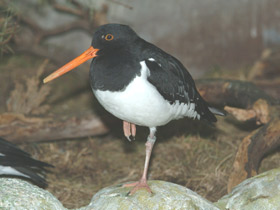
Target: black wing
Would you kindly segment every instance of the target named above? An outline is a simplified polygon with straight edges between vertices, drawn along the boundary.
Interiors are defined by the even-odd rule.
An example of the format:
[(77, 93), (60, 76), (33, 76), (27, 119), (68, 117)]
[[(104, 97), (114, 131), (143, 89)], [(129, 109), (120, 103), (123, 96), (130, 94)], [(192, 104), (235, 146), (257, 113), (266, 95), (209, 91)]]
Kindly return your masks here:
[(201, 119), (205, 119), (211, 122), (216, 122), (217, 120), (214, 114), (224, 115), (216, 109), (210, 107), (203, 99), (198, 92), (195, 85), (194, 81), (191, 76), (187, 70), (177, 59), (173, 57), (168, 55), (164, 55), (164, 57), (153, 57), (149, 59), (145, 59), (146, 64), (150, 71), (150, 76), (148, 77), (148, 81), (155, 86), (161, 95), (172, 104), (178, 101), (181, 103), (187, 103), (185, 104), (194, 103), (195, 105), (195, 111), (199, 114)]
[(7, 172), (1, 171), (1, 169), (4, 170), (10, 167), (17, 171), (18, 173), (13, 174), (12, 170), (10, 175), (14, 176), (21, 176), (29, 179), (39, 186), (45, 187), (47, 184), (44, 177), (43, 176), (44, 172), (46, 172), (46, 167), (53, 167), (53, 166), (47, 163), (33, 159), (30, 154), (27, 153), (16, 147), (16, 146), (0, 137), (0, 175), (4, 175), (3, 174), (7, 175)]

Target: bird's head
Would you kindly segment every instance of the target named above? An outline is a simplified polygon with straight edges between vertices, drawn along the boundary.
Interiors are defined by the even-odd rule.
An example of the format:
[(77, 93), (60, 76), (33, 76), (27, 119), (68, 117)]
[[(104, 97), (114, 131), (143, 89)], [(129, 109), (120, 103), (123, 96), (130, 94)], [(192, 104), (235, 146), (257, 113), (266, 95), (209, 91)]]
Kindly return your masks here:
[(110, 53), (116, 49), (121, 48), (129, 45), (133, 42), (138, 38), (137, 34), (127, 25), (115, 24), (107, 24), (101, 26), (97, 28), (96, 32), (94, 34), (91, 46), (84, 52), (82, 54), (63, 66), (51, 74), (43, 80), (45, 84), (46, 83), (64, 74), (90, 59), (98, 56), (109, 51)]
[(111, 50), (115, 48), (121, 48), (126, 46), (135, 41), (138, 37), (136, 33), (128, 26), (127, 25), (115, 24), (107, 24), (99, 27), (94, 34), (91, 46), (96, 49), (99, 49), (100, 51), (105, 50)]

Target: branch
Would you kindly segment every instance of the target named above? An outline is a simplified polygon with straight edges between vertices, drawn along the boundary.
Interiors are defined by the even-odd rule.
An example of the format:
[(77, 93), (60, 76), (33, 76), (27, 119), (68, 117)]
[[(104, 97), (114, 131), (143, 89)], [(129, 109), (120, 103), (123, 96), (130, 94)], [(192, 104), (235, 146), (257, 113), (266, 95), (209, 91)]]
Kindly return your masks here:
[(251, 109), (243, 109), (226, 106), (224, 107), (225, 111), (226, 111), (234, 116), (237, 120), (241, 121), (245, 122), (243, 121), (255, 120), (257, 125), (266, 124), (270, 119), (269, 105), (268, 104), (265, 100), (261, 99), (258, 99), (253, 105)]
[(258, 99), (262, 99), (266, 100), (269, 105), (274, 105), (280, 103), (272, 97), (268, 95), (262, 90), (253, 84), (249, 82), (241, 81), (237, 80), (217, 79), (206, 79), (204, 80), (197, 80), (196, 82), (198, 90), (205, 100), (209, 103), (216, 106), (223, 106), (227, 105), (228, 106), (246, 109), (251, 108)]
[(90, 136), (103, 135), (107, 133), (108, 129), (97, 116), (93, 115), (82, 116), (68, 117), (45, 117), (41, 118), (35, 117), (29, 117), (22, 114), (14, 113), (5, 113), (0, 116), (0, 136), (14, 142), (33, 142), (37, 141), (58, 140), (65, 139), (78, 138)]
[[(90, 9), (86, 9), (77, 2), (72, 0), (72, 3), (76, 8), (73, 9), (59, 4), (52, 0), (50, 2), (54, 9), (58, 11), (78, 16), (77, 20), (76, 20), (68, 24), (51, 29), (45, 30), (34, 21), (24, 15), (19, 15), (19, 21), (23, 24), (30, 29), (32, 34), (28, 33), (27, 36), (24, 30), (21, 34), (17, 34), (17, 36), (14, 40), (15, 46), (14, 45), (15, 51), (19, 52), (23, 47), (30, 51), (30, 48), (34, 48), (34, 46), (38, 46), (36, 47), (42, 49), (38, 51), (46, 51), (44, 46), (40, 46), (40, 43), (44, 40), (50, 37), (58, 35), (72, 31), (80, 29), (92, 34), (96, 27), (107, 23), (107, 16), (108, 8), (105, 4), (100, 11), (96, 11), (92, 12)], [(26, 36), (30, 37), (27, 42)], [(34, 50), (31, 52), (36, 53)]]
[(240, 183), (247, 178), (251, 177), (257, 174), (259, 167), (261, 161), (263, 157), (280, 146), (280, 119), (274, 119), (266, 125), (253, 132), (243, 139), (240, 145), (237, 153), (235, 159), (233, 166), (233, 170), (230, 176), (228, 184), (228, 192), (230, 192), (234, 186)]

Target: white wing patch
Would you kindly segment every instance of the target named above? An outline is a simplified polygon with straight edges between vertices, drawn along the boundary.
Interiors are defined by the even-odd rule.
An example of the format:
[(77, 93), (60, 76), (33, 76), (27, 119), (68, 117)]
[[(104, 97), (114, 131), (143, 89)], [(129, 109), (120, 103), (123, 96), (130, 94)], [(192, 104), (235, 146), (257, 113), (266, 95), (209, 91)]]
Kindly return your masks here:
[[(161, 67), (161, 64), (157, 62), (154, 58), (150, 58), (147, 60), (155, 62)], [(142, 60), (142, 62), (143, 62), (143, 61)]]
[(24, 174), (9, 166), (0, 166), (0, 174), (3, 175), (14, 175), (19, 176), (30, 177)]
[(186, 104), (187, 103), (181, 103), (177, 100), (174, 104), (170, 105), (171, 112), (173, 113), (174, 117), (174, 119), (178, 119), (183, 117), (187, 117), (200, 120), (200, 116), (195, 109), (195, 105), (194, 103), (190, 103)]

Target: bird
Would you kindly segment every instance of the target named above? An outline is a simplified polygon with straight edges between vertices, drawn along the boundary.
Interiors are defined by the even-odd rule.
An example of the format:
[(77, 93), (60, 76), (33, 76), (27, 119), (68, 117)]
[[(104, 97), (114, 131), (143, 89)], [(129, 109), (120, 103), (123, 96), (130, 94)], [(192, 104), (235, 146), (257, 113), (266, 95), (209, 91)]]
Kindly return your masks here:
[(123, 131), (125, 136), (129, 141), (135, 138), (136, 134), (136, 125), (148, 127), (150, 131), (146, 143), (146, 153), (143, 174), (140, 180), (136, 182), (123, 185), (123, 187), (133, 187), (129, 192), (130, 195), (143, 188), (152, 193), (150, 188), (147, 183), (147, 174), (152, 150), (156, 140), (156, 135), (157, 127), (162, 126), (173, 120), (186, 117), (199, 120), (206, 120), (210, 122), (217, 122), (215, 115), (224, 115), (224, 112), (210, 106), (201, 96), (197, 90), (193, 78), (181, 62), (177, 59), (151, 43), (138, 36), (137, 34), (130, 26), (116, 23), (110, 23), (98, 27), (94, 33), (91, 45), (86, 51), (45, 78), (42, 82), (46, 83), (62, 75), (78, 66), (88, 60), (92, 59), (89, 76), (90, 76), (90, 83), (93, 93), (101, 105), (110, 113), (123, 121)]
[(0, 137), (0, 176), (6, 176), (19, 177), (30, 180), (30, 181), (39, 186), (44, 188), (48, 185), (43, 175), (47, 171), (46, 168), (49, 167), (54, 167), (49, 164), (32, 158), (31, 155), (15, 146), (15, 145), (4, 139)]

